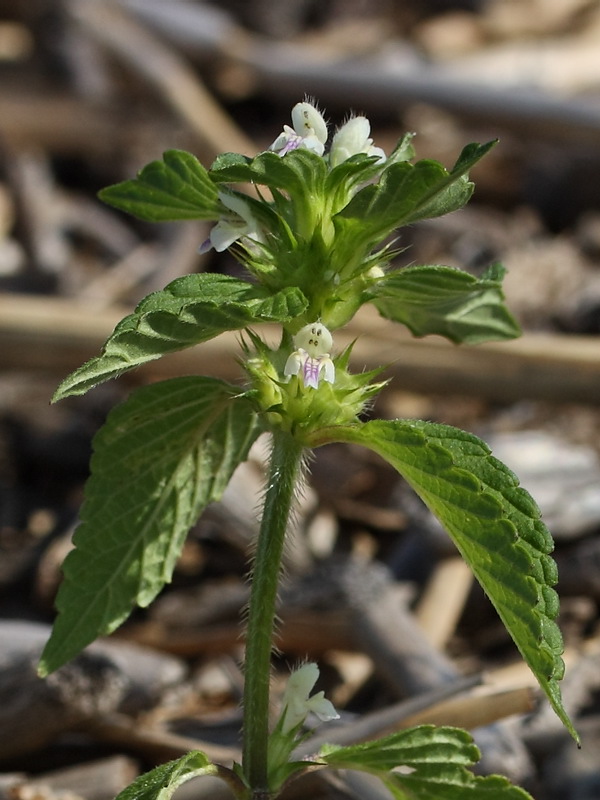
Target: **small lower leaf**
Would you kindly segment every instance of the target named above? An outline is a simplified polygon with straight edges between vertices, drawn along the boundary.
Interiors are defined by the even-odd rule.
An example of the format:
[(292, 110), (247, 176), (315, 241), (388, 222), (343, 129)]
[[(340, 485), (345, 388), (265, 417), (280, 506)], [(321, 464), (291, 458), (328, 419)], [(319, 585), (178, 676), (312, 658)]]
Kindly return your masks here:
[(455, 728), (424, 725), (398, 732), (384, 738), (348, 747), (325, 746), (321, 749), (318, 759), (333, 767), (358, 770), (369, 772), (379, 777), (398, 800), (478, 800), (483, 797), (490, 800), (530, 800), (528, 793), (510, 783), (506, 778), (498, 776), (477, 777), (468, 768), (479, 760), (479, 751), (466, 731)]
[(178, 759), (158, 766), (149, 772), (140, 776), (131, 784), (118, 794), (116, 800), (169, 800), (178, 787), (184, 783), (196, 777), (215, 773), (215, 768), (204, 753), (196, 750), (190, 752)]
[(67, 555), (64, 565), (64, 579), (57, 597), (58, 617), (41, 659), (40, 674), (47, 674), (61, 666), (97, 637), (114, 631), (137, 605), (146, 607), (170, 578), (189, 528), (194, 524), (204, 507), (221, 496), (236, 466), (243, 461), (260, 430), (255, 413), (236, 387), (215, 379), (194, 376), (169, 380), (138, 389), (122, 404), (113, 410), (94, 440), (94, 451), (81, 514), (81, 523), (73, 538), (75, 548)]

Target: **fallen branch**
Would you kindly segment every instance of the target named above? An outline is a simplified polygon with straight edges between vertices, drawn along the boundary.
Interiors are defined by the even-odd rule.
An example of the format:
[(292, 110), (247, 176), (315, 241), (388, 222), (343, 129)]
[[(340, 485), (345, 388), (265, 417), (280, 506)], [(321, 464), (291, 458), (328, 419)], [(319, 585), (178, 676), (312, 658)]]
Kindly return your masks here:
[[(562, 402), (600, 403), (600, 350), (597, 337), (569, 336), (552, 333), (530, 333), (515, 341), (458, 347), (436, 337), (420, 340), (380, 318), (374, 310), (363, 308), (352, 324), (336, 333), (336, 345), (340, 350), (358, 337), (352, 359), (354, 369), (370, 368), (386, 362), (390, 365), (386, 375), (395, 377), (400, 387), (415, 392), (431, 392), (475, 395), (501, 401), (513, 401), (525, 398)], [(60, 378), (99, 352), (103, 343), (127, 309), (91, 309), (80, 303), (63, 299), (0, 294), (0, 369), (41, 370)], [(153, 361), (124, 378), (135, 383), (167, 378), (178, 374), (201, 373), (234, 380), (241, 374), (234, 355), (239, 352), (237, 333), (231, 332), (191, 349)]]

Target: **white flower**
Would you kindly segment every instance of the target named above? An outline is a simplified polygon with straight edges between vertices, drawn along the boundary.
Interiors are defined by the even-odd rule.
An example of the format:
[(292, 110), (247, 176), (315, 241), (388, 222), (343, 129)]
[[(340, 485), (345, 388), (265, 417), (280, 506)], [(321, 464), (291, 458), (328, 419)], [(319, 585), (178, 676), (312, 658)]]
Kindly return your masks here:
[(305, 101), (295, 105), (291, 113), (293, 128), (284, 124), (284, 130), (270, 146), (269, 150), (273, 151), (282, 156), (291, 151), (301, 147), (311, 150), (319, 155), (323, 155), (328, 135), (326, 122), (317, 108), (310, 103)]
[(258, 242), (263, 241), (259, 225), (252, 213), (249, 204), (241, 197), (224, 192), (218, 192), (220, 202), (233, 213), (224, 214), (210, 232), (209, 237), (199, 248), (199, 253), (204, 253), (214, 247), (217, 252), (221, 252), (225, 250), (238, 240), (245, 237)]
[(288, 378), (294, 375), (302, 374), (303, 382), (305, 386), (317, 389), (321, 375), (328, 383), (333, 383), (335, 379), (335, 367), (330, 355), (333, 342), (331, 334), (327, 328), (317, 321), (305, 326), (294, 336), (294, 344), (297, 349), (291, 353), (286, 362), (284, 369), (284, 375)]
[(334, 719), (339, 719), (339, 715), (330, 701), (325, 698), (323, 690), (312, 696), (309, 696), (319, 676), (317, 664), (308, 662), (290, 674), (283, 698), (283, 722), (282, 729), (285, 734), (303, 722), (308, 714), (312, 712), (322, 721), (330, 721)]
[(370, 156), (379, 156), (379, 162), (385, 161), (386, 156), (382, 148), (373, 146), (373, 141), (370, 137), (370, 122), (365, 116), (356, 116), (348, 120), (342, 127), (338, 129), (333, 138), (329, 156), (331, 166), (334, 167), (356, 154), (365, 153)]

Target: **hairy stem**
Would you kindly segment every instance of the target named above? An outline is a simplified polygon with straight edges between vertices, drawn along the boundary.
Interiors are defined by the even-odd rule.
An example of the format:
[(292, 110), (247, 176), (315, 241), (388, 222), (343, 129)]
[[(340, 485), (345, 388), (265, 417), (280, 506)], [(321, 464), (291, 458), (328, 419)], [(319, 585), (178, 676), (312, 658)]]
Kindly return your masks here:
[(270, 663), (278, 584), (285, 536), (297, 482), (300, 476), (302, 459), (302, 446), (286, 433), (277, 431), (274, 436), (269, 475), (261, 525), (254, 560), (246, 637), (245, 668), (243, 770), (255, 797), (267, 796), (267, 756), (269, 709)]

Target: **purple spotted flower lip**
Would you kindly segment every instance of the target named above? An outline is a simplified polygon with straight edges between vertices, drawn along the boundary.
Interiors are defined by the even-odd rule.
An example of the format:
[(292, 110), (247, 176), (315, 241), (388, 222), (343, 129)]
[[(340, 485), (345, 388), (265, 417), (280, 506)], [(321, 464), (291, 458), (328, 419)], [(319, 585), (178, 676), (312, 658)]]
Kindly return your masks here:
[(305, 326), (294, 336), (294, 344), (297, 349), (291, 353), (286, 362), (284, 369), (284, 375), (288, 378), (300, 375), (304, 386), (317, 389), (321, 378), (332, 385), (335, 379), (335, 367), (330, 355), (333, 342), (331, 334), (327, 328), (317, 321)]

